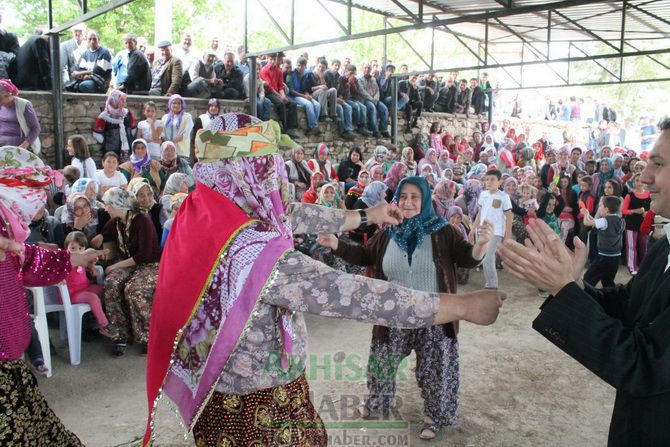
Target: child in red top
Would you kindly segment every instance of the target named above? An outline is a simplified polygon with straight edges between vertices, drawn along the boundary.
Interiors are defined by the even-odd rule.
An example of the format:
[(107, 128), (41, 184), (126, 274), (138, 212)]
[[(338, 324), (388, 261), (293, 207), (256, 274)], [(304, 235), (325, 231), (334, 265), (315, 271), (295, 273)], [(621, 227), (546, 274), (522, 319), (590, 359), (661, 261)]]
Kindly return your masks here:
[[(70, 298), (71, 304), (86, 304), (90, 305), (92, 311), (99, 325), (99, 331), (103, 336), (114, 339), (119, 335), (118, 328), (109, 322), (103, 311), (100, 299), (104, 292), (103, 287), (97, 284), (91, 284), (88, 278), (84, 267), (74, 267), (66, 278), (66, 282)], [(88, 241), (84, 233), (75, 231), (68, 234), (64, 244), (66, 249), (70, 252), (79, 253), (85, 251), (88, 246)]]

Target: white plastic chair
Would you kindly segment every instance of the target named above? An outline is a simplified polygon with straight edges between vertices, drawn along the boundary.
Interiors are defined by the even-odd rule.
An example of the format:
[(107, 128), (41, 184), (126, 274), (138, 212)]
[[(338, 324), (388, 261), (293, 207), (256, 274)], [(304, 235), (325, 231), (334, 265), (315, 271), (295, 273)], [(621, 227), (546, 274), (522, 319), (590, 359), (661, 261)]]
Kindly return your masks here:
[[(81, 358), (81, 344), (82, 318), (85, 313), (91, 311), (91, 307), (87, 304), (72, 304), (67, 286), (65, 283), (52, 286), (27, 288), (33, 293), (35, 316), (35, 326), (40, 339), (45, 365), (50, 371), (47, 377), (51, 377), (51, 361), (46, 314), (52, 312), (59, 312), (59, 326), (60, 340), (68, 338), (68, 343), (71, 365), (79, 365)], [(96, 283), (104, 285), (104, 269), (100, 266), (96, 266)], [(59, 293), (49, 293), (56, 288)], [(60, 295), (61, 303), (57, 302)]]

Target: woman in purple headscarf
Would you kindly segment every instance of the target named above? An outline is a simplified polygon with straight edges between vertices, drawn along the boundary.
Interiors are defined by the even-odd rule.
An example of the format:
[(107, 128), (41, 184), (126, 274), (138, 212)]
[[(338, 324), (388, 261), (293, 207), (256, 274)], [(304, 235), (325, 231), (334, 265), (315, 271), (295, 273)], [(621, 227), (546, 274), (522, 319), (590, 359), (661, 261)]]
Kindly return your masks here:
[(154, 191), (155, 197), (158, 197), (164, 186), (167, 177), (159, 162), (150, 158), (146, 141), (143, 139), (136, 139), (132, 144), (132, 154), (129, 160), (119, 166), (119, 170), (126, 178), (129, 183), (133, 178), (142, 177), (146, 179)]
[(173, 142), (176, 147), (178, 156), (188, 159), (191, 157), (191, 140), (190, 138), (194, 125), (192, 117), (190, 113), (186, 112), (186, 104), (183, 98), (179, 95), (172, 95), (168, 101), (168, 113), (164, 115), (162, 119), (163, 125), (163, 140)]
[(401, 162), (395, 162), (391, 167), (385, 177), (384, 182), (387, 187), (387, 192), (386, 201), (390, 202), (400, 181), (407, 176), (407, 167), (405, 163)]
[(39, 137), (41, 129), (37, 116), (30, 101), (19, 97), (19, 89), (8, 79), (0, 78), (0, 146), (11, 145), (30, 150), (39, 156), (41, 147)]

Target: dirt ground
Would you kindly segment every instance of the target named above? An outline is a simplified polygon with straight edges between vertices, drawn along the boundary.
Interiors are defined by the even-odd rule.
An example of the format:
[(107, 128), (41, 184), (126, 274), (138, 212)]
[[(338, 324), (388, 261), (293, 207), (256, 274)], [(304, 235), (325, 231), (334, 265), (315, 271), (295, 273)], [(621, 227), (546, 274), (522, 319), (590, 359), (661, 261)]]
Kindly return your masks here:
[[(460, 423), (456, 426), (442, 430), (434, 441), (419, 441), (418, 434), (422, 419), (423, 403), (413, 375), (414, 355), (410, 358), (403, 377), (398, 380), (399, 413), (384, 420), (363, 422), (352, 415), (355, 404), (366, 392), (364, 368), (359, 371), (355, 366), (364, 364), (368, 354), (371, 327), (360, 323), (307, 316), (310, 338), (310, 351), (314, 366), (309, 368), (307, 373), (314, 395), (314, 401), (329, 429), (332, 446), (359, 445), (513, 446), (604, 446), (614, 399), (614, 390), (531, 329), (531, 323), (542, 301), (535, 290), (501, 272), (501, 288), (510, 294), (497, 323), (489, 327), (479, 327), (463, 322), (460, 331), (461, 389)], [(39, 379), (40, 388), (51, 406), (67, 427), (74, 431), (87, 446), (135, 446), (143, 434), (146, 417), (146, 402), (144, 385), (145, 357), (140, 356), (138, 348), (132, 346), (125, 356), (118, 359), (109, 356), (110, 346), (102, 337), (83, 344), (82, 363), (75, 367), (68, 365), (66, 343), (59, 341), (55, 331), (51, 334), (58, 351), (53, 358), (54, 377)], [(473, 273), (470, 284), (460, 290), (473, 290), (482, 286), (482, 273)], [(175, 426), (175, 436), (159, 445), (193, 445), (179, 436)], [(617, 281), (627, 281), (627, 272), (621, 269)]]

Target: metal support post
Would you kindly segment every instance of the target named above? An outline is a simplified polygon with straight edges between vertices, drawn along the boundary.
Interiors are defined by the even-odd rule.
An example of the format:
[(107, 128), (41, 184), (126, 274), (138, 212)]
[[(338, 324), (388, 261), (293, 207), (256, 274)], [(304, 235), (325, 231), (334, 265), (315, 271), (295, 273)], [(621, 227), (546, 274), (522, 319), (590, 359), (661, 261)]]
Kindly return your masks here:
[[(392, 97), (391, 108), (391, 121), (392, 131), (391, 129), (392, 142), (394, 145), (397, 144), (398, 124), (398, 78), (394, 76), (391, 79), (391, 93)], [(410, 107), (410, 105), (406, 103), (405, 107)]]
[[(619, 51), (622, 55), (624, 51), (625, 35), (625, 31), (626, 13), (628, 2), (625, 0), (623, 2), (621, 22), (621, 28), (620, 45)], [(619, 75), (619, 80), (623, 80), (624, 60), (623, 56), (620, 58)]]
[(244, 0), (244, 27), (243, 25), (244, 33), (243, 44), (245, 55), (248, 51), (248, 0)]
[(487, 89), (486, 95), (487, 93), (489, 100), (488, 117), (488, 121), (490, 125), (493, 121), (493, 112), (494, 107), (493, 96), (493, 90), (492, 88), (488, 89)]
[(58, 33), (49, 35), (49, 40), (51, 64), (52, 99), (53, 115), (54, 138), (55, 158), (57, 168), (63, 168), (65, 161), (64, 153), (65, 149), (64, 120), (62, 80), (62, 74), (60, 58), (60, 37)]
[(546, 53), (547, 59), (550, 59), (551, 39), (551, 34), (552, 14), (552, 10), (549, 10), (547, 20), (548, 20), (547, 25), (547, 49)]
[(290, 39), (291, 45), (294, 45), (295, 39), (295, 0), (291, 0), (291, 12), (290, 33)]
[[(384, 73), (386, 66), (388, 57), (387, 50), (388, 39), (386, 34), (384, 34), (383, 39), (383, 56), (381, 64), (382, 74), (383, 77)], [(383, 22), (385, 31), (387, 28), (387, 19), (385, 16)]]
[(434, 66), (434, 59), (435, 39), (435, 29), (434, 25), (431, 29), (431, 46), (430, 65), (430, 69), (433, 70)]
[(485, 30), (484, 51), (484, 65), (488, 65), (488, 53), (489, 53), (488, 49), (489, 39), (489, 22), (488, 17), (485, 21)]
[(249, 68), (249, 114), (253, 116), (258, 116), (257, 105), (257, 96), (256, 92), (257, 88), (257, 60), (256, 56), (251, 56), (248, 58)]

